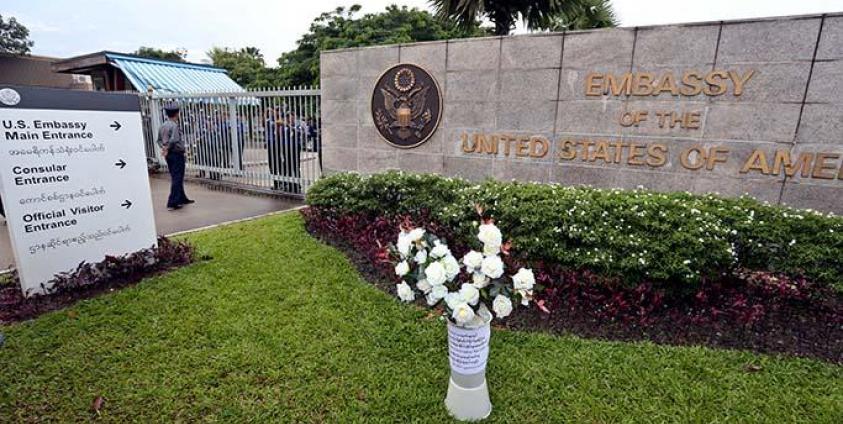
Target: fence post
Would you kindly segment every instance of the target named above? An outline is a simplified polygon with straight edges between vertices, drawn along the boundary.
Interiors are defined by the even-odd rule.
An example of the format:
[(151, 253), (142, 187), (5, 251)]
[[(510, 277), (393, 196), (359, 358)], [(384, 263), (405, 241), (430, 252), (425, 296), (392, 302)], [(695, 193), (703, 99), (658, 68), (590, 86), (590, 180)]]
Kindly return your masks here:
[(237, 108), (237, 99), (234, 97), (229, 97), (228, 102), (229, 125), (230, 135), (230, 139), (232, 142), (233, 159), (232, 157), (233, 167), (239, 171), (242, 171), (242, 152), (239, 138)]
[(162, 124), (162, 110), (160, 106), (160, 99), (154, 97), (151, 89), (146, 96), (148, 101), (150, 117), (149, 115), (151, 130), (152, 142), (155, 155), (155, 160), (160, 166), (164, 161), (161, 160), (162, 156), (161, 150), (157, 140), (160, 128)]

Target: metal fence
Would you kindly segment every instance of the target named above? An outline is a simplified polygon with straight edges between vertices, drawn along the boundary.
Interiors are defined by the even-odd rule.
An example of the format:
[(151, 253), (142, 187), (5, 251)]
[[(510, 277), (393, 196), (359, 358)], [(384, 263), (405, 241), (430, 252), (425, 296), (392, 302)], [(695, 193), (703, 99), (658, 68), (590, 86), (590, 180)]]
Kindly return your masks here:
[(141, 101), (147, 157), (151, 165), (167, 169), (156, 141), (158, 131), (164, 120), (163, 107), (170, 102), (177, 102), (180, 107), (180, 122), (186, 143), (187, 176), (206, 180), (223, 182), (249, 188), (267, 189), (294, 196), (302, 196), (321, 175), (321, 132), (320, 89), (308, 87), (302, 88), (227, 93), (141, 94)]

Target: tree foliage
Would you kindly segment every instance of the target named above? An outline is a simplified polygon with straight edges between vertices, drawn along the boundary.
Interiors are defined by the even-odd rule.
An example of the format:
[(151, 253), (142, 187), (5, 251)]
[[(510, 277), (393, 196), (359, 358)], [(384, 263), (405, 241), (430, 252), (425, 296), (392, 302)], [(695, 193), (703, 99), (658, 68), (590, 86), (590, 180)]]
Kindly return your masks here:
[(438, 20), (430, 13), (414, 8), (393, 5), (388, 7), (384, 12), (368, 14), (358, 17), (354, 15), (361, 10), (361, 5), (353, 5), (349, 8), (339, 7), (333, 11), (322, 14), (313, 21), (308, 32), (299, 40), (296, 50), (285, 53), (278, 59), (279, 68), (278, 85), (287, 86), (307, 84), (315, 85), (319, 83), (319, 54), (321, 50), (426, 41), (488, 35), (476, 22), (460, 26), (451, 22)]
[(530, 30), (582, 29), (615, 26), (616, 22), (609, 0), (432, 0), (431, 2), (440, 18), (452, 21), (465, 28), (475, 25), (478, 20), (487, 19), (495, 24), (495, 35), (507, 35), (514, 29), (518, 19), (522, 20)]
[(6, 21), (0, 14), (0, 53), (15, 54), (24, 55), (29, 53), (31, 48), (35, 43), (29, 39), (29, 30), (23, 25), (17, 21), (15, 17), (10, 17)]
[(553, 31), (576, 30), (581, 29), (613, 27), (618, 25), (618, 21), (613, 9), (609, 0), (583, 0), (581, 5), (577, 6), (572, 13), (561, 14), (554, 17), (550, 25), (547, 29)]
[(175, 61), (180, 62), (186, 62), (187, 51), (183, 49), (179, 49), (168, 51), (152, 47), (141, 46), (134, 52), (132, 54), (143, 57), (149, 58)]
[[(260, 51), (253, 47), (234, 49), (215, 47), (206, 53), (214, 65), (226, 69), (237, 83), (247, 88), (284, 87), (319, 84), (319, 55), (322, 50), (417, 42), (491, 35), (491, 30), (480, 27), (479, 20), (489, 17), (504, 34), (508, 33), (519, 17), (525, 18), (531, 29), (560, 30), (614, 26), (616, 21), (608, 0), (486, 1), (456, 0), (452, 2), (434, 1), (435, 5), (450, 3), (457, 5), (473, 5), (470, 13), (450, 15), (439, 9), (441, 19), (424, 10), (393, 5), (378, 13), (360, 14), (361, 6), (340, 7), (320, 15), (312, 22), (308, 32), (299, 39), (294, 50), (284, 53), (278, 60), (279, 68), (268, 68)], [(494, 12), (499, 20), (491, 19), (490, 10), (506, 11), (510, 13)]]
[(245, 47), (238, 50), (218, 47), (214, 47), (206, 53), (213, 65), (227, 70), (230, 77), (241, 86), (248, 88), (256, 88), (272, 86), (276, 84), (276, 78), (277, 71), (266, 67), (264, 56), (257, 47)]

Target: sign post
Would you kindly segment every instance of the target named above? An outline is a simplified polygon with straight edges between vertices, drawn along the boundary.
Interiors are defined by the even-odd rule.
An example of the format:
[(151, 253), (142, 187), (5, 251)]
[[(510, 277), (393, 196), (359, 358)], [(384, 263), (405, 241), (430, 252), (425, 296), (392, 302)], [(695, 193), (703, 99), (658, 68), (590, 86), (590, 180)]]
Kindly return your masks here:
[(156, 234), (144, 148), (139, 100), (135, 95), (102, 93), (0, 85), (0, 189), (22, 289), (25, 295), (42, 294), (57, 273), (71, 271), (82, 262), (100, 262), (107, 256), (121, 256), (156, 245)]

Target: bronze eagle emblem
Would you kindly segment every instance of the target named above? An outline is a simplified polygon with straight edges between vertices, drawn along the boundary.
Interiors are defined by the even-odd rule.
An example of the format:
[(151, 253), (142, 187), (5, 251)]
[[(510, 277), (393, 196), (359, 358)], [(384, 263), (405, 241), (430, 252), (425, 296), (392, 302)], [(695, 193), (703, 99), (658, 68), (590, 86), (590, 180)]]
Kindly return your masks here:
[(383, 97), (385, 115), (381, 110), (376, 113), (376, 123), (381, 131), (391, 134), (395, 131), (396, 135), (403, 141), (412, 135), (421, 138), (423, 129), (432, 119), (431, 110), (426, 106), (429, 87), (416, 82), (412, 71), (407, 68), (402, 68), (396, 74), (394, 82), (395, 88), (389, 87), (381, 87), (380, 91)]

